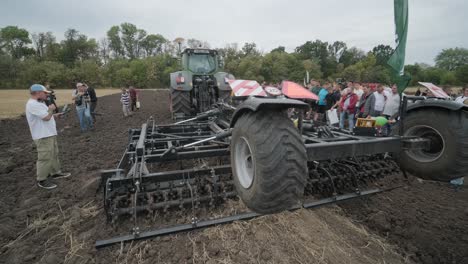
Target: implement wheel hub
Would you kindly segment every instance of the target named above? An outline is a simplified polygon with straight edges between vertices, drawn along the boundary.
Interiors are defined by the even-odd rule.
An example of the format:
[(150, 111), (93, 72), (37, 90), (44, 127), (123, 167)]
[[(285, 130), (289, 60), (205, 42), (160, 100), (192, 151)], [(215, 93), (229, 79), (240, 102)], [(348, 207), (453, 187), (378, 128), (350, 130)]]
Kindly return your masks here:
[(255, 169), (254, 158), (251, 149), (250, 145), (245, 137), (241, 137), (239, 143), (235, 146), (236, 150), (236, 155), (234, 167), (235, 165), (237, 170), (240, 184), (246, 189), (250, 188), (252, 184), (254, 179)]

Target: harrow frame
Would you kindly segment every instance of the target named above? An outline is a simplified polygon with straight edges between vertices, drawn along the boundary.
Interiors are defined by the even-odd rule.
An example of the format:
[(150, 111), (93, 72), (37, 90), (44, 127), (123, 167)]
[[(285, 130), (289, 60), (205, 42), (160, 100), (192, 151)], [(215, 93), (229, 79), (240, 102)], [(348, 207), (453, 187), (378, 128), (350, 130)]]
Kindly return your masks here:
[[(231, 134), (233, 124), (228, 120), (234, 111), (234, 117), (240, 110), (220, 102), (217, 109), (211, 110), (194, 118), (169, 125), (157, 125), (152, 117), (138, 129), (130, 129), (128, 146), (116, 169), (101, 171), (101, 186), (104, 191), (104, 204), (108, 221), (113, 223), (119, 215), (129, 214), (133, 216), (134, 226), (130, 234), (96, 242), (96, 248), (100, 248), (118, 243), (148, 238), (228, 223), (238, 220), (250, 219), (262, 215), (254, 212), (208, 220), (199, 220), (192, 212), (202, 204), (216, 205), (224, 200), (236, 197), (236, 192), (232, 185), (231, 168), (229, 163), (207, 166), (203, 168), (183, 168), (182, 161), (195, 159), (216, 158), (221, 159), (230, 154), (228, 138)], [(425, 148), (428, 142), (422, 139), (397, 136), (387, 137), (370, 137), (353, 135), (347, 131), (328, 126), (315, 127), (299, 119), (299, 125), (307, 154), (309, 173), (318, 177), (308, 182), (309, 188), (316, 190), (326, 183), (329, 197), (303, 202), (300, 206), (290, 209), (311, 208), (368, 195), (388, 190), (379, 188), (369, 188), (361, 190), (359, 177), (372, 174), (360, 171), (360, 161), (346, 161), (356, 164), (358, 168), (351, 168), (343, 163), (342, 175), (333, 175), (324, 168), (319, 168), (318, 164), (322, 161), (334, 165), (339, 160), (364, 156), (381, 155), (388, 153), (397, 153), (406, 148)], [(139, 212), (159, 210), (166, 211), (176, 207), (181, 208), (192, 209), (191, 224), (179, 225), (150, 231), (140, 232), (137, 221)], [(180, 169), (166, 171), (150, 172), (146, 164), (165, 164), (171, 162), (179, 163)], [(370, 178), (378, 178), (380, 174), (400, 172), (396, 164), (390, 169), (381, 169), (384, 173), (377, 172)], [(267, 105), (289, 99), (257, 99), (269, 101)], [(118, 208), (123, 196), (124, 201), (129, 208)], [(350, 192), (342, 193), (338, 190), (339, 186), (346, 187)], [(292, 107), (287, 102), (283, 103), (282, 109)], [(351, 187), (342, 182), (345, 178), (349, 179)], [(318, 176), (317, 169), (322, 170), (322, 176)], [(144, 202), (144, 206), (136, 204)], [(298, 115), (303, 116), (301, 110)]]

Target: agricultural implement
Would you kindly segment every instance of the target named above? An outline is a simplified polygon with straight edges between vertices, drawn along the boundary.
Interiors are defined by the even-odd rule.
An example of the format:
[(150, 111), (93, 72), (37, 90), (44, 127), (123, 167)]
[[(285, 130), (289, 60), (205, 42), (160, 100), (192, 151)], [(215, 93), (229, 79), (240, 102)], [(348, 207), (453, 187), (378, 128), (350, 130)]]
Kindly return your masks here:
[[(335, 127), (302, 120), (308, 108), (307, 100), (316, 98), (300, 85), (290, 82), (283, 82), (280, 89), (273, 87), (262, 87), (255, 81), (229, 80), (234, 96), (229, 100), (218, 100), (209, 110), (189, 119), (166, 125), (159, 125), (152, 117), (138, 129), (130, 129), (128, 145), (117, 169), (102, 171), (102, 183), (105, 209), (109, 223), (116, 224), (129, 218), (134, 221), (134, 227), (129, 234), (95, 242), (97, 248), (134, 240), (150, 238), (253, 218), (260, 215), (301, 208), (312, 208), (377, 193), (398, 187), (400, 183), (398, 176), (407, 171), (419, 177), (435, 180), (446, 181), (467, 175), (468, 145), (468, 107), (443, 99), (404, 96), (400, 109), (400, 119), (390, 137), (360, 136)], [(231, 201), (240, 198), (249, 211), (213, 218), (202, 214), (208, 210), (225, 206)], [(141, 215), (151, 216), (159, 222), (170, 217), (177, 218), (177, 224), (161, 224), (159, 229), (144, 231), (140, 230), (138, 220)], [(292, 110), (297, 113), (297, 119), (292, 121), (288, 114)]]

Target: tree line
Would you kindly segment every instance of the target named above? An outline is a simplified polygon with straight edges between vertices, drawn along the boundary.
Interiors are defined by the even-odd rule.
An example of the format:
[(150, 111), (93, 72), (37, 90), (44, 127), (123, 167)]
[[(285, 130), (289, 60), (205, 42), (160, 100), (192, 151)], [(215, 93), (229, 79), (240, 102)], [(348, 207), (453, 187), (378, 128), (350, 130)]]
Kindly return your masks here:
[[(0, 88), (27, 88), (33, 83), (49, 83), (52, 88), (70, 88), (78, 81), (83, 81), (95, 87), (119, 87), (132, 85), (143, 88), (169, 87), (169, 73), (180, 70), (179, 52), (187, 47), (195, 48), (199, 47), (210, 48), (210, 44), (202, 40), (177, 38), (173, 40), (169, 40), (160, 34), (151, 34), (128, 22), (113, 26), (106, 32), (106, 36), (98, 40), (89, 37), (75, 29), (68, 29), (64, 34), (64, 38), (59, 42), (52, 32), (29, 33), (26, 29), (15, 26), (7, 26), (0, 29)], [(348, 47), (345, 42), (337, 41), (331, 43), (318, 40), (313, 40), (296, 47), (293, 52), (287, 52), (282, 45), (268, 52), (261, 52), (255, 43), (244, 43), (241, 47), (237, 42), (218, 49), (224, 70), (233, 74), (240, 79), (254, 79), (261, 82), (279, 82), (286, 79), (302, 83), (308, 71), (311, 78), (333, 81), (338, 78), (360, 82), (390, 83), (394, 80), (386, 63), (393, 51), (392, 47), (385, 45), (379, 45), (367, 52), (355, 47)], [(468, 48), (452, 48), (443, 50), (435, 58), (435, 66), (423, 64), (406, 65), (406, 70), (412, 77), (411, 85), (415, 85), (419, 81), (428, 81), (436, 84), (461, 85), (468, 83)]]

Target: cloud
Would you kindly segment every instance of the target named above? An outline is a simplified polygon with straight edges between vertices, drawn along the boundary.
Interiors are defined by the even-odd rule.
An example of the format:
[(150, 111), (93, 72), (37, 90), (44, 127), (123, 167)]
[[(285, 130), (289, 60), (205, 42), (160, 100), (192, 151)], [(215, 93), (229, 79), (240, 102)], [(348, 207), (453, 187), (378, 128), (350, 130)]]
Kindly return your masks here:
[[(87, 35), (98, 39), (105, 37), (106, 31), (113, 25), (117, 25), (123, 22), (130, 22), (150, 33), (160, 33), (170, 40), (178, 37), (195, 38), (209, 42), (214, 47), (221, 47), (229, 43), (255, 42), (264, 51), (268, 51), (278, 46), (285, 46), (289, 51), (309, 40), (319, 39), (331, 42), (338, 40), (345, 41), (348, 45), (368, 50), (379, 44), (394, 45), (393, 0), (357, 0), (353, 1), (341, 0), (269, 0), (202, 0), (198, 1), (180, 0), (165, 1), (143, 0), (82, 0), (78, 1), (52, 0), (3, 0), (0, 4), (0, 27), (8, 25), (17, 25), (25, 28), (32, 32), (52, 31), (60, 40), (67, 28), (74, 28)], [(457, 47), (468, 47), (468, 27), (464, 26), (465, 16), (464, 12), (468, 9), (468, 0), (410, 0), (410, 20), (407, 53), (407, 63), (423, 62), (432, 64), (435, 56), (444, 48)]]

